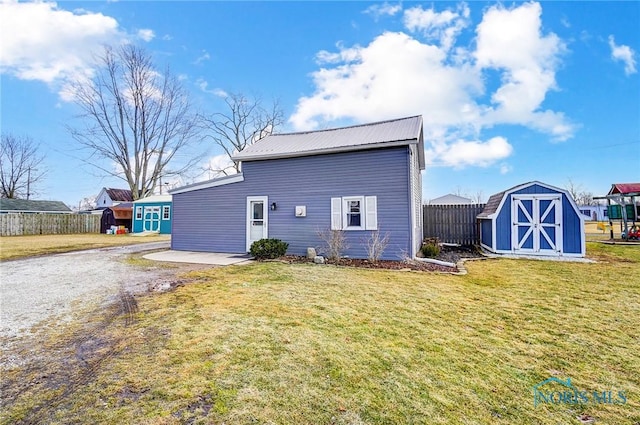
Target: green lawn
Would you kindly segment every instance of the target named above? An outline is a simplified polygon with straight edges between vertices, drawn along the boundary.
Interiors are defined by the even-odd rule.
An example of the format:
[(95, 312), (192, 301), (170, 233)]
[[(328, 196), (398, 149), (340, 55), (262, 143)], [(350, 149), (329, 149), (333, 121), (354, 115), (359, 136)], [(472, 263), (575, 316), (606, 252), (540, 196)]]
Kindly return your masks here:
[[(640, 424), (640, 247), (588, 244), (588, 253), (601, 261), (594, 264), (503, 259), (468, 262), (468, 276), (407, 272), (393, 272), (271, 262), (191, 272), (192, 282), (169, 293), (140, 297), (134, 322), (116, 322), (106, 330), (114, 349), (89, 366), (96, 372), (74, 389), (36, 384), (26, 389), (1, 412), (3, 424), (36, 417), (48, 423), (167, 424), (580, 424), (579, 415), (595, 418), (596, 424)], [(553, 376), (566, 381), (590, 397), (585, 404), (543, 403), (535, 407), (533, 386)], [(626, 404), (596, 403), (592, 391), (622, 393)], [(8, 380), (32, 379), (26, 368), (17, 367), (6, 374)], [(565, 391), (559, 384), (546, 384), (545, 391)], [(53, 349), (62, 336), (56, 333), (49, 342)], [(49, 374), (65, 367), (51, 364)], [(58, 400), (50, 408), (47, 400)]]

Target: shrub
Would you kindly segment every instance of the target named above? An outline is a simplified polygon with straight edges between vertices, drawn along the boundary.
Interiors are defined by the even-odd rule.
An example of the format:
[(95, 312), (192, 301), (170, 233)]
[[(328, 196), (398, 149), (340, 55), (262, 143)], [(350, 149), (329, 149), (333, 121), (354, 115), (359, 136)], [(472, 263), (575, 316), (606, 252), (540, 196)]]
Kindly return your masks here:
[(277, 239), (270, 238), (268, 239), (261, 239), (253, 243), (250, 248), (250, 254), (259, 260), (268, 259), (272, 259), (280, 257), (286, 254), (289, 244), (281, 240)]
[(387, 246), (389, 241), (390, 236), (388, 232), (381, 236), (380, 231), (376, 230), (377, 231), (372, 232), (369, 238), (364, 241), (364, 243), (367, 253), (369, 262), (375, 263), (379, 260)]
[(429, 258), (433, 258), (437, 257), (440, 253), (441, 249), (440, 247), (438, 238), (426, 238), (423, 242), (421, 249), (423, 256)]
[(318, 237), (324, 242), (324, 246), (322, 248), (329, 259), (337, 260), (341, 258), (342, 252), (349, 248), (346, 238), (345, 232), (342, 230), (331, 230), (327, 229), (325, 230), (317, 230)]

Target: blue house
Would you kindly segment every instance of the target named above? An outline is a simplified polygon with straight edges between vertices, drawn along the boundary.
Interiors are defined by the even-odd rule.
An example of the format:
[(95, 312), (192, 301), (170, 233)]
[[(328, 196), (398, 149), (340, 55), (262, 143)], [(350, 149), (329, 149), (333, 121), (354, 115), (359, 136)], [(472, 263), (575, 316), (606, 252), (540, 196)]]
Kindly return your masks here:
[(479, 217), (481, 246), (489, 251), (502, 254), (585, 257), (585, 241), (584, 218), (570, 194), (565, 190), (536, 181), (532, 181), (509, 189), (491, 196)]
[(172, 250), (238, 253), (246, 253), (254, 241), (264, 238), (277, 238), (289, 243), (289, 254), (304, 255), (308, 247), (320, 248), (324, 245), (318, 233), (342, 229), (349, 246), (343, 254), (355, 258), (367, 258), (366, 241), (376, 231), (389, 236), (388, 244), (381, 258), (396, 260), (415, 255), (422, 241), (421, 171), (425, 168), (422, 116), (406, 118), (335, 129), (267, 136), (234, 156), (233, 160), (241, 162), (241, 173), (172, 190), (173, 200)]
[(132, 233), (151, 232), (156, 232), (162, 234), (171, 234), (172, 222), (172, 195), (154, 195), (133, 202)]

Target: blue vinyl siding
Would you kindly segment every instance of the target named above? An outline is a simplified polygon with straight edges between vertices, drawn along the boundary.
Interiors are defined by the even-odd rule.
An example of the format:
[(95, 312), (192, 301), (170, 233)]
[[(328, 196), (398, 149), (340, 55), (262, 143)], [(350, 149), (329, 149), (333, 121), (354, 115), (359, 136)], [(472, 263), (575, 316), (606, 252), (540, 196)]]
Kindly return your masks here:
[[(410, 253), (410, 221), (409, 156), (407, 147), (394, 148), (273, 160), (242, 162), (244, 181), (221, 186), (172, 195), (174, 207), (172, 249), (183, 250), (242, 253), (246, 252), (246, 196), (268, 196), (268, 203), (276, 203), (277, 211), (268, 211), (268, 236), (289, 242), (289, 254), (305, 255), (307, 247), (320, 247), (322, 243), (317, 234), (318, 230), (329, 229), (331, 216), (331, 197), (377, 196), (377, 213), (379, 228), (382, 234), (389, 232), (390, 240), (382, 258), (399, 260), (404, 253)], [(369, 231), (345, 231), (350, 248), (344, 254), (359, 258), (367, 258), (362, 242), (372, 233)], [(306, 205), (307, 217), (295, 217), (295, 206)]]
[(492, 246), (492, 220), (490, 220), (484, 219), (486, 220), (481, 220), (480, 224), (481, 226), (481, 243), (487, 246)]
[(565, 253), (572, 253), (576, 254), (581, 253), (582, 245), (582, 237), (584, 237), (581, 227), (580, 218), (573, 208), (569, 200), (564, 196), (562, 200), (563, 216), (562, 218), (563, 222), (563, 248)]
[[(155, 206), (160, 207), (160, 222), (159, 229), (161, 234), (171, 234), (172, 230), (172, 225), (173, 209), (172, 202), (162, 202), (148, 203), (136, 202), (133, 204), (132, 223), (132, 233), (140, 233), (144, 231), (143, 226), (143, 220), (136, 219), (136, 207), (141, 206), (144, 210), (144, 207)], [(162, 220), (164, 206), (170, 206), (170, 213), (169, 220)]]

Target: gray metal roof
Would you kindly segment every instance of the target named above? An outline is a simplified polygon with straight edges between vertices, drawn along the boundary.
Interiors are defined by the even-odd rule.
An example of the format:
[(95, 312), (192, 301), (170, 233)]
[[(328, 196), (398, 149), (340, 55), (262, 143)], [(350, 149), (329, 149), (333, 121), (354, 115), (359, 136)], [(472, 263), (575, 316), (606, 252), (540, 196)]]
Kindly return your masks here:
[(471, 204), (473, 203), (471, 199), (452, 194), (448, 194), (443, 196), (436, 198), (430, 200), (429, 205), (454, 205)]
[(233, 156), (233, 160), (257, 160), (283, 158), (352, 151), (415, 144), (419, 145), (420, 168), (424, 169), (424, 150), (422, 134), (422, 116), (417, 116), (340, 128), (306, 132), (279, 134), (270, 135), (249, 146)]
[(72, 211), (63, 202), (59, 201), (26, 200), (24, 199), (14, 199), (2, 198), (0, 201), (0, 211), (5, 212), (43, 212), (66, 213), (71, 213)]

